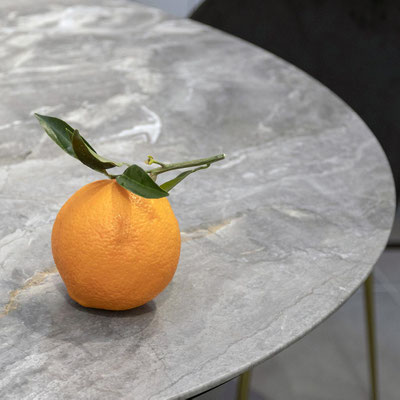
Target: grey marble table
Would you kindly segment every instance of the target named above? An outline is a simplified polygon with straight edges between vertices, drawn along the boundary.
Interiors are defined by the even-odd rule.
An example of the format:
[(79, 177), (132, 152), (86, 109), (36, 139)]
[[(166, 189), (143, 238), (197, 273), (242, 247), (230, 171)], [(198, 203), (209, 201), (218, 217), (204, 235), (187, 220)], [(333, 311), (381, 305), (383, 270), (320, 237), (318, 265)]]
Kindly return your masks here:
[[(364, 123), (340, 99), (299, 70), (257, 47), (189, 20), (175, 20), (156, 10), (127, 1), (37, 0), (2, 0), (0, 4), (0, 216), (0, 399), (182, 399), (218, 385), (279, 352), (312, 329), (335, 310), (356, 290), (372, 269), (387, 240), (394, 213), (394, 187), (387, 161), (378, 143)], [(69, 196), (86, 183), (102, 177), (61, 152), (41, 131), (33, 116), (34, 112), (59, 116), (78, 127), (104, 156), (138, 162), (150, 154), (166, 161), (196, 158), (224, 152), (228, 154), (226, 161), (188, 178), (169, 197), (181, 226), (183, 243), (180, 265), (172, 283), (155, 300), (136, 310), (118, 312), (84, 309), (69, 299), (51, 258), (50, 233), (56, 213)]]

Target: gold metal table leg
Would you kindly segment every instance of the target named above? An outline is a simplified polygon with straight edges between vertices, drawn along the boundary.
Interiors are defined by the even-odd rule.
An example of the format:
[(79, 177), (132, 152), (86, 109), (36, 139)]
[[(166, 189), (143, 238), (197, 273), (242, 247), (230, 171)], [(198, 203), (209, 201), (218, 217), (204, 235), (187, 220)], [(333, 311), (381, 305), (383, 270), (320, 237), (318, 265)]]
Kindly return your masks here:
[(378, 383), (377, 370), (376, 347), (375, 324), (374, 302), (373, 287), (373, 273), (371, 273), (367, 279), (364, 284), (365, 306), (366, 315), (367, 333), (368, 344), (369, 362), (370, 377), (371, 389), (371, 400), (378, 400)]
[(251, 373), (249, 369), (248, 371), (247, 371), (240, 375), (238, 384), (237, 393), (237, 400), (248, 400), (249, 396), (249, 391), (250, 385)]
[[(368, 349), (369, 357), (370, 382), (371, 384), (371, 400), (378, 400), (377, 370), (376, 347), (375, 324), (374, 298), (373, 291), (373, 274), (371, 273), (364, 284), (365, 306), (367, 330)], [(237, 390), (237, 400), (248, 400), (251, 374), (249, 370), (240, 375)]]

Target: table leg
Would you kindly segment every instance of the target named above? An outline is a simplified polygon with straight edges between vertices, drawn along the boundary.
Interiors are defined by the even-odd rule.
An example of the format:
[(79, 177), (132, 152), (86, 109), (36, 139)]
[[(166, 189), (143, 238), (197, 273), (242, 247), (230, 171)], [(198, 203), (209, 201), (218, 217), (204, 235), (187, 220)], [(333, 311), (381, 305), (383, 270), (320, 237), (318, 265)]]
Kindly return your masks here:
[(247, 371), (240, 375), (238, 384), (237, 393), (237, 400), (248, 400), (249, 389), (250, 385), (251, 373), (249, 369), (248, 371)]
[(370, 378), (371, 388), (371, 400), (378, 400), (377, 376), (376, 351), (375, 321), (374, 307), (373, 286), (373, 273), (371, 273), (367, 279), (364, 284), (365, 306), (366, 315), (367, 331), (368, 346), (369, 360)]

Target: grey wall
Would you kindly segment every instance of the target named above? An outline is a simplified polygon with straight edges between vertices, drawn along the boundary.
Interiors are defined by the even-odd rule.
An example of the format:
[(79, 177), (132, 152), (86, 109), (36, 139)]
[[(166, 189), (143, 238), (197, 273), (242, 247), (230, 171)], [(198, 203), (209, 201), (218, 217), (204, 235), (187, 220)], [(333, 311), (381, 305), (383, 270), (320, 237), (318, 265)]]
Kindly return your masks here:
[(151, 6), (159, 8), (170, 14), (175, 16), (182, 17), (188, 16), (193, 9), (203, 1), (201, 0), (137, 0), (137, 2)]

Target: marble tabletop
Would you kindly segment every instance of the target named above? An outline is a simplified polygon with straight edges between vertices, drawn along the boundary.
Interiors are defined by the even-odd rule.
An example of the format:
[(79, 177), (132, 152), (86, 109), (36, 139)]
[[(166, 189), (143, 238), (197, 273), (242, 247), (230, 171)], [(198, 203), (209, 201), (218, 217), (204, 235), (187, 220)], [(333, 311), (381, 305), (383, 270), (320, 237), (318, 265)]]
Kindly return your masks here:
[[(264, 50), (192, 21), (172, 19), (161, 12), (126, 0), (56, 0), (1, 0), (0, 7), (0, 399), (132, 399), (136, 400), (183, 399), (222, 383), (286, 348), (335, 311), (366, 278), (386, 244), (394, 214), (394, 188), (390, 169), (380, 145), (360, 118), (330, 91), (299, 70)], [(32, 113), (60, 116), (82, 132), (100, 153), (117, 160), (142, 161), (150, 154), (166, 161), (192, 159), (225, 152), (228, 159), (187, 179), (171, 193), (170, 200), (180, 224), (183, 241), (181, 258), (176, 275), (166, 290), (147, 305), (124, 313), (81, 308), (69, 298), (51, 257), (50, 240), (51, 225), (61, 205), (80, 187), (102, 177), (61, 152), (42, 131)]]

